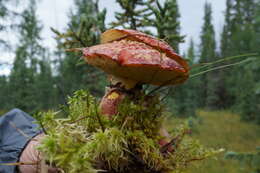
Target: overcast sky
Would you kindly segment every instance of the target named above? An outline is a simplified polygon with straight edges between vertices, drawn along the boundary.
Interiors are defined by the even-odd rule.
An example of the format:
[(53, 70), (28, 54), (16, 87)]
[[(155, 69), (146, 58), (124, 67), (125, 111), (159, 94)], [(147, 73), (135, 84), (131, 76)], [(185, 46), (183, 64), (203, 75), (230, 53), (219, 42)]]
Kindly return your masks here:
[[(217, 35), (217, 39), (223, 25), (224, 18), (223, 15), (225, 8), (225, 0), (178, 0), (179, 7), (181, 15), (181, 31), (182, 35), (186, 35), (185, 39), (185, 43), (181, 44), (181, 52), (186, 51), (190, 38), (192, 37), (197, 45), (199, 44), (199, 37), (201, 30), (203, 14), (203, 9), (205, 1), (209, 1), (212, 5), (213, 11), (213, 20), (215, 28)], [(67, 15), (69, 10), (73, 5), (73, 0), (41, 0), (38, 6), (37, 14), (43, 25), (43, 31), (41, 34), (44, 41), (44, 45), (52, 49), (55, 47), (54, 34), (50, 31), (50, 27), (53, 27), (59, 30), (63, 30), (65, 28), (68, 21)], [(100, 0), (100, 9), (107, 8), (106, 24), (114, 20), (114, 12), (119, 10), (119, 6), (115, 2), (115, 0)], [(13, 61), (13, 54), (9, 53), (4, 56), (0, 56), (0, 60), (3, 59), (8, 60), (9, 63)], [(8, 68), (0, 69), (0, 74), (8, 74), (10, 70)]]

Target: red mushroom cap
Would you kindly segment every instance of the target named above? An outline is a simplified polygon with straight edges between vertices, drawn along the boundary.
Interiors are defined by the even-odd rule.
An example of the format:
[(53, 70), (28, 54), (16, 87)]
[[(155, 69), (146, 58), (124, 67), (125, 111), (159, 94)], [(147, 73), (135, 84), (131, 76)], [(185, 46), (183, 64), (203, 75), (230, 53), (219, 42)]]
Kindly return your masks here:
[(139, 41), (137, 42), (142, 42), (161, 52), (164, 52), (167, 56), (168, 57), (173, 59), (182, 65), (185, 70), (189, 71), (188, 65), (185, 60), (182, 59), (179, 55), (175, 53), (171, 46), (164, 41), (151, 36), (146, 34), (139, 31), (128, 29), (112, 29), (105, 31), (101, 36), (101, 43), (106, 43), (111, 42), (117, 40), (125, 39)]
[(153, 37), (137, 31), (131, 30), (126, 30), (112, 29), (103, 33), (101, 37), (102, 44), (83, 49), (83, 54), (88, 63), (100, 68), (107, 73), (117, 77), (124, 78), (124, 79), (136, 81), (136, 83), (145, 83), (157, 85), (171, 85), (184, 82), (188, 77), (188, 66), (185, 60), (175, 53), (171, 47), (166, 43)]

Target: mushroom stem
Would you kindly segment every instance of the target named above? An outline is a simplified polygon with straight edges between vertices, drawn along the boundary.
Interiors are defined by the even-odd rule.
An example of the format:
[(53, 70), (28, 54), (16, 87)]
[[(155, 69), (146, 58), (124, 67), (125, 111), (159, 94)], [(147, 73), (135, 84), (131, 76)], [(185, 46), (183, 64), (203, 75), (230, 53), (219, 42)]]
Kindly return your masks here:
[(118, 87), (110, 88), (112, 87), (107, 87), (106, 90), (106, 92), (101, 101), (100, 104), (101, 113), (106, 116), (110, 118), (115, 115), (117, 114), (117, 108), (119, 104), (123, 99), (125, 96), (124, 92)]
[[(125, 89), (120, 86), (108, 87), (106, 88), (106, 92), (100, 103), (100, 105), (101, 113), (105, 116), (106, 116), (110, 119), (118, 113), (118, 107), (125, 97), (130, 96), (130, 98), (134, 98), (136, 94), (136, 93), (140, 93), (142, 91), (141, 88), (138, 87), (138, 85), (135, 85), (135, 87), (128, 90)], [(164, 137), (157, 142), (162, 146), (164, 146), (169, 143), (170, 139), (170, 136), (167, 130), (163, 127), (162, 126), (158, 132), (159, 135)], [(167, 151), (171, 152), (173, 150), (171, 146), (169, 146), (167, 150)]]
[(110, 87), (106, 87), (106, 92), (105, 94), (101, 100), (100, 105), (101, 113), (106, 116), (110, 118), (118, 113), (118, 107), (120, 103), (121, 103), (126, 96), (130, 96), (130, 98), (133, 98), (136, 94), (141, 92), (141, 87), (140, 89), (138, 85), (133, 85), (135, 86), (130, 88), (132, 89), (126, 89), (125, 87), (126, 83), (124, 83), (117, 81), (115, 84)]
[(118, 76), (109, 75), (108, 77), (112, 85), (118, 85), (118, 84), (123, 88), (127, 90), (131, 90), (131, 89), (135, 88), (136, 84), (138, 83), (137, 81), (126, 78), (116, 77)]

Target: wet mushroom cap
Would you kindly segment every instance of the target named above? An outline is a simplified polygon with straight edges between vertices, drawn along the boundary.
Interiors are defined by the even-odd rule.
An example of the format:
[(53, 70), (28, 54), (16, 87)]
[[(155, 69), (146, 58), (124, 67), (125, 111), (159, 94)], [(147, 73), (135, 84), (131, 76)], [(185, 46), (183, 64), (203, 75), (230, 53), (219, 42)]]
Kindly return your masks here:
[(184, 82), (188, 77), (188, 66), (185, 60), (183, 60), (180, 56), (176, 54), (168, 44), (160, 40), (140, 32), (132, 30), (125, 30), (111, 29), (102, 34), (101, 38), (102, 44), (83, 49), (83, 53), (84, 57), (88, 63), (101, 69), (107, 73), (118, 77), (135, 81), (138, 83), (144, 83), (156, 85), (171, 85)]
[(101, 43), (106, 43), (118, 40), (122, 40), (123, 39), (128, 40), (132, 40), (140, 42), (142, 42), (161, 52), (164, 52), (169, 58), (173, 59), (183, 66), (183, 68), (185, 68), (188, 72), (189, 68), (188, 65), (185, 60), (182, 59), (179, 55), (175, 53), (171, 46), (167, 43), (166, 42), (159, 39), (146, 34), (135, 30), (127, 29), (112, 29), (105, 31), (101, 36)]

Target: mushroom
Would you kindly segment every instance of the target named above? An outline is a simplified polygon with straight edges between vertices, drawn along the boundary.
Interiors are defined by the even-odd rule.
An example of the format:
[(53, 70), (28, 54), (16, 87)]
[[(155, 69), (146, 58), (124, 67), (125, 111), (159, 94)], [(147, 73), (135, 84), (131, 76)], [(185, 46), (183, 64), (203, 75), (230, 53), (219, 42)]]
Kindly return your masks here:
[(125, 30), (115, 29), (110, 29), (101, 35), (101, 44), (83, 49), (83, 54), (85, 59), (88, 63), (101, 69), (110, 75), (110, 79), (113, 84), (120, 83), (126, 89), (134, 88), (138, 84), (167, 85), (172, 85), (182, 83), (189, 77), (188, 73), (189, 69), (186, 61), (173, 51), (173, 49), (165, 42), (138, 31), (126, 29)]
[[(141, 90), (137, 87), (143, 84), (150, 84), (159, 86), (180, 84), (187, 80), (189, 76), (189, 68), (185, 60), (175, 53), (171, 47), (165, 42), (151, 36), (138, 31), (127, 29), (111, 29), (101, 34), (101, 42), (102, 44), (82, 49), (84, 59), (90, 64), (101, 69), (108, 74), (113, 87), (108, 88), (105, 95), (102, 99), (100, 105), (102, 113), (107, 116), (110, 117), (117, 114), (117, 110), (118, 106), (125, 97), (137, 92)], [(168, 144), (169, 138), (168, 132), (162, 127), (158, 133), (166, 138), (158, 141), (160, 145), (165, 146)], [(169, 146), (168, 151), (173, 150)]]

